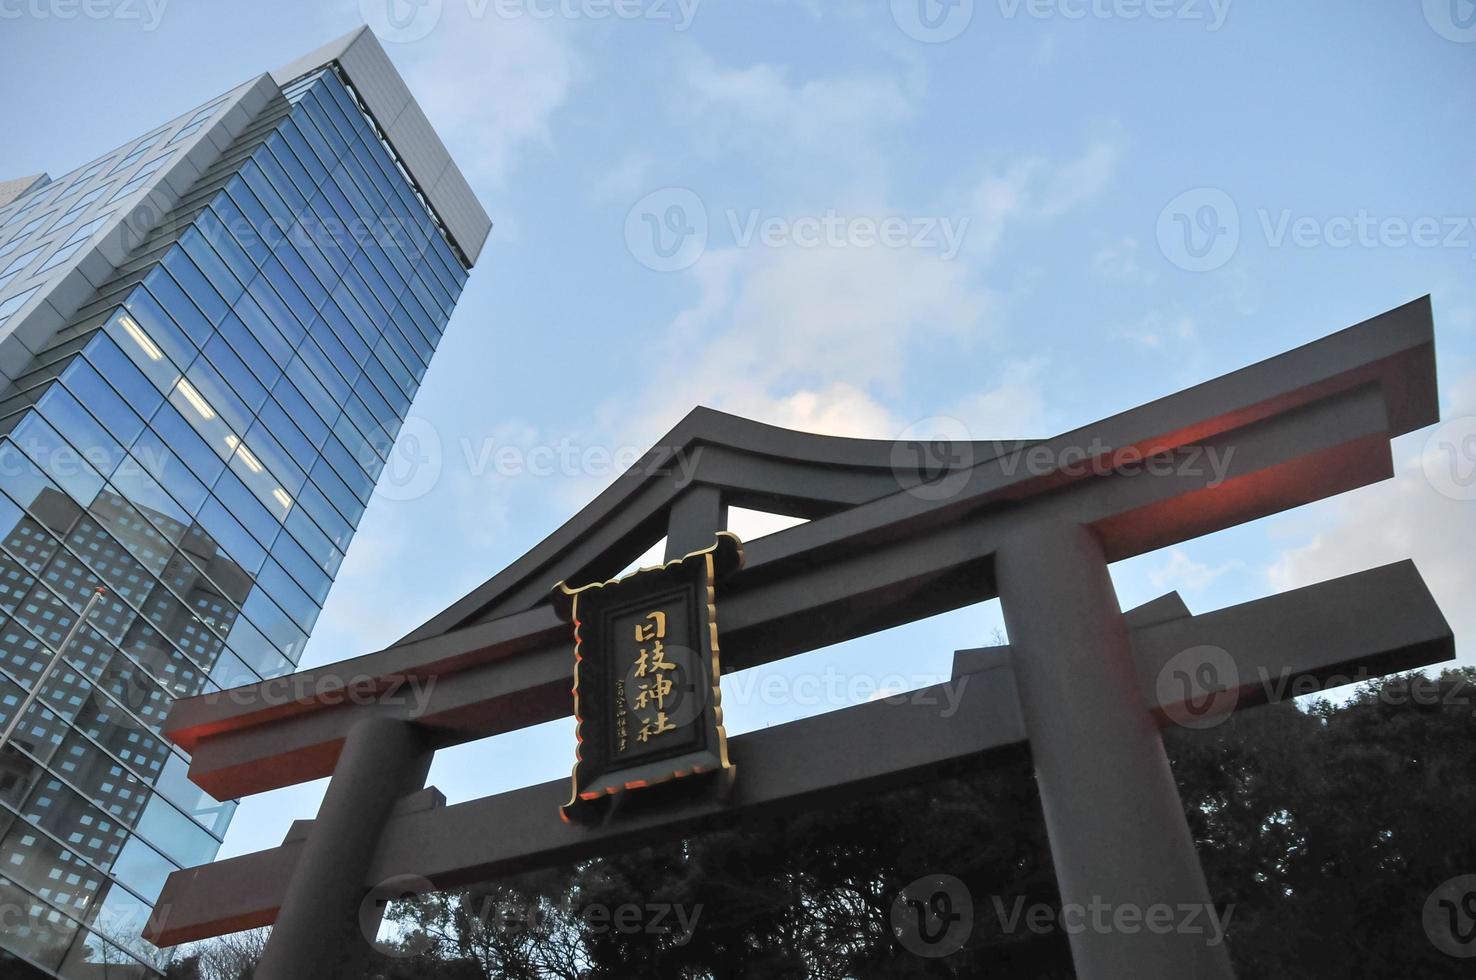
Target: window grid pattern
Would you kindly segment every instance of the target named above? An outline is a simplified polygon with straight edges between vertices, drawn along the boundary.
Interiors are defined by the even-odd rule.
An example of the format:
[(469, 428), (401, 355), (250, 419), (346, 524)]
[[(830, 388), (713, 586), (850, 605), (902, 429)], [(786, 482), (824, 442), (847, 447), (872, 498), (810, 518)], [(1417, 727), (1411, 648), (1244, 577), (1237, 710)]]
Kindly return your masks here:
[[(0, 944), (64, 977), (94, 975), (99, 962), (113, 963), (120, 976), (146, 976), (163, 962), (135, 936), (169, 871), (212, 859), (233, 811), (187, 782), (187, 760), (159, 734), (169, 699), (282, 674), (295, 665), (467, 276), (465, 270), (355, 99), (333, 72), (323, 72), (289, 85), (290, 110), (98, 328), (53, 350), (0, 401), (0, 725), (9, 721), (97, 587), (107, 589), (0, 760), (0, 900), (34, 910)], [(78, 178), (101, 182), (136, 171), (210, 114), (165, 128), (126, 165), (114, 154)], [(0, 214), (0, 236), (38, 216), (14, 207)], [(72, 188), (50, 195), (61, 209), (93, 193)], [(81, 210), (120, 193), (116, 184)]]
[[(220, 114), (231, 101), (230, 92), (202, 108), (183, 115), (155, 131), (61, 177), (36, 188), (0, 209), (0, 311), (4, 311), (8, 301), (23, 294), (28, 299), (38, 288), (54, 280), (56, 270), (75, 257), (88, 242), (107, 232), (127, 199), (155, 184), (163, 167), (187, 145), (186, 140)], [(0, 325), (23, 304), (24, 299), (7, 312), (0, 312)]]

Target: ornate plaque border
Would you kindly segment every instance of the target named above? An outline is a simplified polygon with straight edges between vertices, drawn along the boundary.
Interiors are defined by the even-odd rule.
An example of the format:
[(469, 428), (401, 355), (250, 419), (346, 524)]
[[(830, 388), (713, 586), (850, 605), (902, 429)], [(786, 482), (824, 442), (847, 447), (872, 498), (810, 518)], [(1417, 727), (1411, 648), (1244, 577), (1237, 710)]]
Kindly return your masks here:
[[(574, 820), (587, 806), (608, 797), (709, 772), (735, 771), (729, 758), (721, 704), (721, 664), (716, 612), (716, 587), (718, 580), (743, 566), (743, 542), (729, 531), (719, 532), (713, 545), (661, 565), (643, 568), (616, 579), (572, 588), (562, 580), (554, 587), (553, 606), (561, 618), (574, 624), (575, 660), (572, 692), (576, 725), (576, 753), (570, 800), (560, 808), (564, 821)], [(648, 582), (655, 593), (697, 588), (695, 632), (699, 639), (698, 662), (705, 665), (707, 676), (699, 679), (707, 699), (696, 722), (705, 736), (698, 745), (673, 755), (618, 768), (611, 764), (610, 747), (606, 745), (601, 758), (586, 758), (585, 746), (598, 739), (608, 742), (608, 733), (589, 730), (581, 692), (591, 689), (604, 678), (594, 672), (593, 657), (599, 654), (586, 646), (593, 631), (581, 615), (581, 607), (599, 594), (596, 590), (615, 589), (638, 579)], [(614, 698), (613, 690), (600, 695)]]

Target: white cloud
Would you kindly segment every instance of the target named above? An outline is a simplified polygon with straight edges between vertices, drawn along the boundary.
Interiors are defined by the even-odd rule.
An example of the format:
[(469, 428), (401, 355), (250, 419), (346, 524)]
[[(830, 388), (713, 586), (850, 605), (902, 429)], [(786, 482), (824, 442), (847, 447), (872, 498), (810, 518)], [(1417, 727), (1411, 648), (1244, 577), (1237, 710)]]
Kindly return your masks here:
[(1445, 316), (1446, 322), (1454, 329), (1465, 331), (1476, 330), (1476, 306), (1458, 306), (1450, 309)]
[(790, 4), (799, 9), (814, 21), (823, 21), (827, 12), (824, 0), (770, 0), (779, 4)]
[[(407, 504), (381, 500), (369, 508), (350, 545), (301, 661), (304, 667), (336, 661), (382, 649), (419, 624), (414, 600), (402, 593), (402, 601), (387, 604), (383, 597), (396, 592), (407, 544), (402, 518)], [(422, 596), (433, 605), (426, 614), (434, 612), (432, 595)]]
[(1084, 203), (1098, 197), (1108, 188), (1121, 157), (1122, 149), (1117, 140), (1106, 139), (1093, 142), (1081, 157), (1049, 172), (1036, 207), (1043, 217), (1053, 217), (1062, 215)]
[(1060, 164), (1053, 164), (1041, 157), (1030, 157), (1017, 161), (1002, 169), (983, 175), (973, 187), (970, 196), (974, 220), (970, 230), (970, 247), (981, 249), (986, 256), (995, 249), (1012, 222), (1040, 221), (1060, 217), (1101, 195), (1108, 188), (1122, 154), (1120, 142), (1113, 137), (1092, 142), (1079, 158)]
[(1059, 35), (1052, 33), (1043, 33), (1038, 40), (1033, 52), (1033, 63), (1035, 67), (1042, 69), (1053, 69), (1058, 62), (1060, 53)]
[(721, 252), (704, 257), (695, 274), (701, 292), (696, 303), (675, 318), (671, 330), (674, 365), (663, 375), (683, 379), (637, 406), (612, 406), (609, 417), (623, 421), (637, 441), (651, 441), (699, 403), (784, 426), (828, 433), (890, 439), (901, 427), (878, 399), (878, 394), (899, 385), (910, 347), (923, 339), (946, 336), (965, 341), (986, 331), (991, 302), (987, 291), (975, 284), (966, 266), (912, 249), (809, 249), (792, 247)]
[[(893, 408), (905, 381), (911, 352), (938, 342), (961, 355), (992, 338), (998, 318), (994, 291), (981, 282), (979, 264), (1014, 222), (1043, 222), (1063, 216), (1106, 191), (1122, 151), (1114, 139), (1090, 143), (1078, 157), (1056, 164), (1034, 156), (978, 181), (968, 199), (973, 212), (963, 253), (952, 261), (924, 248), (795, 247), (710, 249), (688, 273), (699, 291), (695, 302), (672, 319), (665, 348), (677, 352), (664, 376), (682, 379), (639, 403), (609, 405), (603, 417), (638, 443), (647, 445), (698, 404), (796, 429), (857, 437), (893, 438), (911, 421)], [(1017, 362), (996, 370), (998, 380), (983, 390), (935, 407), (989, 438), (1042, 434), (1046, 418), (1038, 362)], [(708, 96), (741, 108), (750, 119), (782, 130), (803, 125), (805, 110), (771, 104), (795, 93), (782, 74), (766, 66), (726, 73), (709, 67)], [(800, 86), (816, 104), (828, 101), (833, 85), (822, 81)], [(855, 213), (894, 213), (897, 209), (882, 206), (859, 209)], [(984, 237), (984, 249), (972, 249), (976, 236)]]
[(1170, 348), (1181, 348), (1198, 340), (1198, 330), (1194, 319), (1186, 316), (1168, 316), (1158, 313), (1151, 313), (1146, 315), (1135, 325), (1121, 332), (1122, 336), (1133, 344), (1146, 350), (1164, 350)]
[(1237, 559), (1214, 566), (1193, 560), (1183, 549), (1173, 548), (1168, 561), (1158, 568), (1149, 571), (1149, 577), (1155, 589), (1162, 591), (1172, 589), (1196, 592), (1202, 591), (1228, 572), (1245, 569), (1245, 564)]
[(1090, 264), (1093, 275), (1105, 281), (1127, 283), (1152, 283), (1157, 276), (1141, 267), (1138, 259), (1140, 244), (1135, 238), (1128, 236), (1104, 246), (1093, 255)]
[(765, 408), (768, 422), (790, 429), (859, 438), (884, 438), (899, 431), (900, 425), (890, 412), (864, 391), (848, 383), (836, 382), (814, 390), (800, 390), (772, 400)]
[(687, 63), (680, 110), (693, 124), (702, 126), (712, 147), (752, 153), (784, 163), (805, 155), (825, 157), (827, 174), (834, 176), (837, 161), (845, 161), (864, 171), (879, 166), (879, 136), (913, 114), (913, 95), (894, 75), (850, 74), (796, 81), (787, 68), (762, 63), (740, 68), (724, 68), (703, 53)]
[(448, 141), (453, 156), (474, 183), (478, 176), (500, 185), (528, 147), (551, 143), (550, 118), (566, 101), (580, 70), (575, 48), (556, 19), (495, 17), (495, 5), (486, 8), (485, 16), (473, 17), (470, 4), (450, 2), (444, 4), (440, 20), (426, 38), (407, 44), (386, 43), (386, 48), (436, 130)]
[(980, 440), (1038, 438), (1052, 434), (1045, 402), (1044, 390), (1040, 377), (1047, 363), (1042, 357), (1031, 360), (1010, 362), (999, 372), (998, 381), (987, 389), (970, 393), (942, 413), (959, 420), (974, 438)]
[(836, 134), (870, 133), (904, 119), (911, 111), (910, 100), (894, 77), (882, 75), (849, 75), (826, 77), (793, 83), (786, 68), (762, 63), (730, 70), (717, 65), (710, 57), (704, 56), (693, 59), (686, 74), (697, 110), (725, 110), (754, 125), (807, 144), (825, 144)]
[(1432, 292), (1432, 300), (1435, 306), (1439, 322), (1448, 329), (1464, 333), (1476, 331), (1476, 292), (1472, 291), (1469, 280), (1441, 282)]
[(655, 163), (654, 157), (645, 151), (630, 151), (595, 179), (589, 188), (590, 198), (601, 202), (630, 200), (638, 196), (648, 183), (648, 177)]
[[(1344, 495), (1335, 502), (1332, 521), (1314, 531), (1305, 531), (1302, 544), (1285, 550), (1267, 572), (1272, 585), (1279, 590), (1296, 588), (1405, 559), (1413, 559), (1454, 630), (1463, 662), (1472, 663), (1476, 652), (1476, 563), (1471, 544), (1476, 541), (1476, 501), (1456, 500), (1439, 492), (1426, 477), (1420, 460), (1432, 433), (1420, 432), (1396, 441), (1397, 475), (1394, 479)], [(1460, 425), (1460, 419), (1476, 416), (1476, 375), (1470, 375), (1454, 388), (1450, 409), (1444, 415), (1448, 425)]]

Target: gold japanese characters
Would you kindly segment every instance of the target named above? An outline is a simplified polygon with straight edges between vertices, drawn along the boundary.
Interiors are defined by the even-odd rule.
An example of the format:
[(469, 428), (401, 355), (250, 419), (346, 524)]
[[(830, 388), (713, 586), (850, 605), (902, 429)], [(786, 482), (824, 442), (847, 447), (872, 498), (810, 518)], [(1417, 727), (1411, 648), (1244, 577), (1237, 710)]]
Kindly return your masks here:
[(730, 770), (720, 702), (720, 668), (715, 589), (722, 578), (742, 566), (742, 544), (736, 536), (721, 531), (712, 546), (655, 568), (644, 569), (617, 580), (572, 588), (561, 582), (554, 591), (555, 609), (575, 627), (574, 699), (577, 728), (577, 757), (570, 800), (562, 809), (565, 819), (584, 819), (600, 809), (615, 794), (714, 771)]

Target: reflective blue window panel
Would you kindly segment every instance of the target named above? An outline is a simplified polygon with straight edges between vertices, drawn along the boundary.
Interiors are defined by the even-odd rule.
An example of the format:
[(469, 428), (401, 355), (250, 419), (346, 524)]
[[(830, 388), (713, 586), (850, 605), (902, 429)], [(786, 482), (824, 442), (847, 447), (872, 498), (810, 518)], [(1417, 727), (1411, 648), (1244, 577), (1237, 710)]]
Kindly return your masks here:
[[(234, 171), (222, 174), (111, 305), (25, 369), (0, 402), (0, 724), (7, 724), (54, 656), (61, 659), (0, 762), (0, 900), (45, 928), (4, 931), (0, 946), (62, 977), (92, 976), (105, 959), (119, 976), (148, 977), (165, 964), (148, 946), (111, 928), (118, 921), (143, 920), (169, 872), (213, 859), (236, 805), (211, 799), (187, 780), (188, 761), (160, 733), (171, 699), (252, 682), (294, 669), (467, 276), (439, 227), (339, 77), (324, 70), (289, 87), (290, 110), (231, 160)], [(210, 116), (204, 109), (72, 175), (56, 193), (63, 206), (1, 208), (0, 223), (37, 221), (37, 235), (83, 201), (99, 201), (156, 167)], [(106, 591), (68, 643), (66, 638), (99, 587)], [(20, 245), (0, 258), (0, 269), (26, 256)]]

